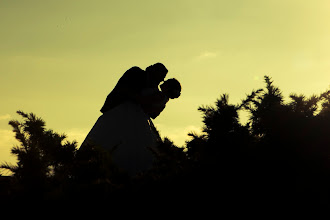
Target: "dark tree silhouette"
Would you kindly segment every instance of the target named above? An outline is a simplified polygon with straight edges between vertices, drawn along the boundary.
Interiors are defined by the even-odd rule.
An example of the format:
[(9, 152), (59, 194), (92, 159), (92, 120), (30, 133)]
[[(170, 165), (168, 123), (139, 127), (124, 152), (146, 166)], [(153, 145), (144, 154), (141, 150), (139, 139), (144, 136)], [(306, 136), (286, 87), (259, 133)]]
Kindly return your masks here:
[(13, 128), (16, 138), (20, 144), (15, 146), (11, 149), (11, 153), (16, 156), (18, 161), (16, 165), (12, 165), (7, 163), (2, 164), (1, 168), (10, 170), (22, 191), (25, 193), (32, 193), (34, 197), (40, 195), (44, 191), (48, 181), (55, 179), (59, 181), (69, 178), (71, 174), (72, 161), (76, 150), (77, 144), (75, 141), (71, 142), (68, 141), (64, 142), (67, 137), (63, 134), (59, 134), (51, 130), (45, 129), (45, 123), (42, 119), (37, 117), (32, 113), (28, 114), (21, 111), (16, 112), (25, 119), (22, 122), (15, 120), (10, 121), (9, 123)]
[[(211, 197), (236, 206), (253, 206), (286, 204), (292, 206), (330, 204), (330, 90), (318, 95), (307, 97), (303, 95), (291, 94), (286, 102), (280, 89), (276, 87), (270, 77), (265, 76), (265, 88), (254, 90), (236, 105), (229, 102), (229, 95), (224, 94), (212, 105), (199, 107), (204, 125), (202, 134), (189, 133), (191, 139), (186, 142), (186, 150), (176, 147), (169, 138), (163, 138), (159, 135), (158, 149), (150, 149), (156, 157), (152, 168), (132, 178), (127, 175), (111, 162), (111, 153), (92, 145), (88, 150), (77, 150), (75, 142), (65, 142), (66, 136), (45, 128), (45, 122), (31, 113), (17, 112), (24, 118), (23, 122), (9, 121), (20, 145), (13, 147), (12, 152), (18, 159), (18, 165), (2, 164), (2, 168), (12, 170), (13, 178), (0, 178), (0, 186), (5, 186), (16, 192), (11, 198), (29, 193), (39, 194), (39, 198), (92, 199), (112, 199), (119, 197), (152, 195), (156, 197), (188, 200), (192, 198), (207, 199)], [(241, 111), (247, 111), (249, 116), (248, 122), (243, 125), (239, 117)], [(8, 195), (9, 190), (1, 189), (0, 195)], [(153, 127), (157, 135), (157, 129)]]
[[(231, 195), (239, 195), (240, 197), (255, 198), (268, 201), (285, 203), (294, 198), (300, 198), (293, 201), (297, 202), (320, 201), (328, 203), (329, 198), (330, 172), (330, 142), (329, 133), (330, 129), (329, 112), (329, 90), (318, 96), (314, 95), (308, 98), (302, 95), (290, 95), (290, 101), (285, 103), (282, 93), (279, 88), (274, 85), (270, 77), (265, 76), (266, 88), (253, 91), (238, 105), (228, 105), (228, 95), (223, 95), (216, 103), (215, 107), (209, 106), (199, 108), (203, 115), (204, 129), (205, 134), (201, 136), (193, 135), (193, 139), (187, 143), (188, 157), (196, 161), (203, 166), (202, 172), (215, 178), (217, 173), (223, 174), (218, 176), (219, 182), (213, 179), (218, 185), (213, 187), (218, 190), (222, 188), (230, 189), (234, 191)], [(249, 122), (245, 126), (240, 123), (237, 111), (246, 110), (250, 114)]]

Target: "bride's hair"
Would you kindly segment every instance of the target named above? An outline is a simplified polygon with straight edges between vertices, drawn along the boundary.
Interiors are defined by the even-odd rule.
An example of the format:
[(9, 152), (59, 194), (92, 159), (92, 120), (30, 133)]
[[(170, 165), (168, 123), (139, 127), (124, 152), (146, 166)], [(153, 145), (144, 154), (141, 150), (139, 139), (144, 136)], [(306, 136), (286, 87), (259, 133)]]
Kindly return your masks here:
[(181, 86), (180, 82), (176, 79), (174, 78), (172, 78), (165, 81), (164, 82), (161, 86), (161, 89), (166, 88), (166, 92), (169, 98), (173, 99), (178, 98), (181, 94)]

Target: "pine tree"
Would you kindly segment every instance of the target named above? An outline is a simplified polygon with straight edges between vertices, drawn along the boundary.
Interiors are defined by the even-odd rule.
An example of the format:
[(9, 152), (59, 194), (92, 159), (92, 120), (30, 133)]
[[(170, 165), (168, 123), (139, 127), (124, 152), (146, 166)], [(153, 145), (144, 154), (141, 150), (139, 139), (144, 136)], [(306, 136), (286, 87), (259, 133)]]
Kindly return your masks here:
[(39, 194), (41, 195), (50, 181), (54, 179), (58, 181), (69, 178), (72, 171), (72, 161), (73, 161), (77, 145), (76, 141), (71, 142), (65, 141), (66, 135), (57, 133), (52, 130), (45, 128), (45, 122), (32, 113), (27, 114), (22, 111), (17, 111), (18, 114), (23, 117), (23, 121), (12, 120), (8, 123), (13, 127), (13, 131), (15, 134), (15, 138), (18, 140), (19, 144), (11, 148), (11, 153), (17, 157), (17, 164), (15, 165), (3, 163), (0, 167), (11, 171), (20, 188), (26, 193), (31, 193), (35, 196)]

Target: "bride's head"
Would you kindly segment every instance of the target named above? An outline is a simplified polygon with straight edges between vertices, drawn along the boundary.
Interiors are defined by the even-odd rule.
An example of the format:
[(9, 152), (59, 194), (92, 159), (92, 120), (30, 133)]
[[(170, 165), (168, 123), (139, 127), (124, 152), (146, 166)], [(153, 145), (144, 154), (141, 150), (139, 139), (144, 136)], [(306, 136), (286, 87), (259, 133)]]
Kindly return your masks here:
[(165, 81), (164, 82), (161, 86), (160, 84), (161, 91), (168, 97), (172, 99), (178, 98), (181, 94), (181, 85), (177, 79), (173, 78)]

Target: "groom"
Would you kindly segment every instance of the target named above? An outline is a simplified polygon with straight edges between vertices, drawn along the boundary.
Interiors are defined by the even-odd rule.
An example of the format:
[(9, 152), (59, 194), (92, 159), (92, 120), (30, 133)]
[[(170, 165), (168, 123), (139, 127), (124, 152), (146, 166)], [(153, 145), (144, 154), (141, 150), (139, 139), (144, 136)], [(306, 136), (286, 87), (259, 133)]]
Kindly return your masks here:
[(157, 63), (147, 67), (145, 71), (140, 68), (135, 66), (126, 71), (122, 77), (120, 78), (115, 87), (110, 93), (107, 97), (105, 102), (103, 106), (100, 111), (104, 113), (108, 111), (122, 103), (126, 101), (132, 101), (139, 102), (140, 100), (139, 93), (145, 88), (158, 88), (158, 86), (165, 78), (168, 71), (165, 66), (161, 63)]

